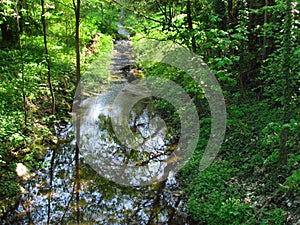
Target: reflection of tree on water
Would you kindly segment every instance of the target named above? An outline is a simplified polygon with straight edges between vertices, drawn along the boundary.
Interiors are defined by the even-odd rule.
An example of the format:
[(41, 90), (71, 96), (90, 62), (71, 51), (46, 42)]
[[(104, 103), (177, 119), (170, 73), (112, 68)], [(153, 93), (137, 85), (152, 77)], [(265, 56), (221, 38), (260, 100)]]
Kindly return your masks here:
[[(100, 171), (100, 175), (104, 175), (106, 178), (111, 179), (117, 175), (119, 179), (128, 179), (127, 174), (133, 172), (130, 167), (135, 168), (137, 179), (145, 179), (146, 184), (149, 178), (157, 180), (162, 176), (168, 176), (165, 172), (166, 165), (172, 160), (175, 162), (174, 158), (168, 157), (176, 147), (176, 140), (175, 135), (171, 134), (170, 130), (163, 120), (159, 118), (159, 113), (154, 109), (153, 102), (150, 98), (146, 98), (134, 105), (128, 117), (124, 119), (124, 126), (117, 131), (118, 126), (113, 127), (110, 112), (114, 110), (123, 110), (115, 108), (110, 105), (111, 100), (105, 101), (111, 97), (102, 97), (95, 101), (96, 103), (95, 107), (88, 104), (89, 111), (83, 119), (82, 125), (81, 142), (81, 150), (86, 160), (96, 171)], [(127, 125), (131, 136), (129, 138), (127, 132), (123, 132), (123, 127)], [(127, 146), (134, 146), (138, 140), (137, 148), (131, 148)], [(143, 178), (137, 176), (146, 176)], [(96, 113), (96, 107), (98, 110)]]
[[(109, 224), (114, 225), (133, 224), (156, 224), (186, 224), (181, 221), (187, 221), (187, 217), (184, 213), (186, 209), (183, 201), (180, 199), (182, 195), (179, 185), (173, 177), (166, 181), (151, 186), (143, 187), (126, 187), (114, 183), (100, 176), (88, 165), (84, 163), (84, 158), (80, 158), (80, 164), (81, 166), (79, 171), (81, 188), (79, 194), (80, 220), (80, 224)], [(73, 137), (69, 136), (67, 140), (59, 142), (56, 147), (57, 151), (53, 158), (53, 151), (49, 151), (45, 164), (44, 169), (38, 171), (34, 181), (25, 188), (29, 190), (22, 198), (22, 201), (28, 205), (25, 209), (21, 204), (15, 215), (11, 215), (11, 220), (7, 219), (7, 224), (30, 224), (43, 224), (47, 224), (47, 215), (50, 214), (50, 224), (77, 224), (76, 195), (76, 176), (74, 155), (75, 147), (72, 143)], [(53, 170), (52, 187), (50, 190), (50, 170)], [(50, 194), (50, 208), (47, 200)]]

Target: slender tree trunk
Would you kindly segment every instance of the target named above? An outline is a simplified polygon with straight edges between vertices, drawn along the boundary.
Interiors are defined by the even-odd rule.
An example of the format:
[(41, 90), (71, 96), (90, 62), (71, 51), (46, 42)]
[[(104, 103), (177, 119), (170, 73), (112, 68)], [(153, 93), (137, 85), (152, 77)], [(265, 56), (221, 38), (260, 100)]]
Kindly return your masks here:
[(228, 0), (227, 3), (227, 11), (229, 22), (228, 20), (229, 24), (229, 27), (232, 28), (233, 28), (234, 21), (233, 10), (233, 2), (232, 0)]
[(23, 5), (23, 0), (20, 0), (20, 4), (18, 12), (19, 18), (19, 26), (18, 24), (20, 32), (21, 33), (23, 33), (23, 11), (22, 13)]
[(77, 0), (77, 5), (75, 4), (75, 0), (73, 0), (74, 7), (75, 11), (76, 22), (75, 23), (75, 36), (76, 54), (76, 83), (78, 87), (80, 80), (80, 45), (80, 0)]
[[(19, 17), (18, 15), (16, 19), (17, 27), (18, 31), (17, 32), (17, 38), (19, 46), (21, 62), (21, 68), (22, 86), (22, 96), (23, 100), (24, 116), (24, 128), (28, 127), (27, 126), (28, 120), (28, 110), (26, 94), (25, 83), (25, 73), (24, 64), (23, 49), (22, 45), (21, 34)], [(18, 3), (17, 1), (16, 8), (17, 15), (19, 14), (18, 9)]]
[(191, 49), (196, 55), (197, 51), (197, 48), (196, 41), (195, 37), (193, 33), (193, 24), (191, 12), (191, 1), (189, 0), (187, 2), (186, 8), (187, 6), (187, 16), (188, 28), (191, 35)]
[(13, 39), (13, 33), (11, 29), (9, 28), (9, 24), (5, 21), (2, 22), (4, 23), (0, 24), (0, 25), (2, 37), (2, 41), (12, 41)]
[(265, 46), (263, 46), (263, 38), (261, 34), (261, 31), (257, 29), (258, 26), (262, 27), (264, 22), (264, 14), (255, 12), (254, 10), (261, 10), (265, 4), (265, 0), (246, 0), (247, 4), (248, 18), (247, 25), (246, 23), (248, 33), (247, 36), (248, 40), (247, 41), (247, 52), (245, 52), (245, 60), (246, 58), (245, 67), (245, 71), (241, 74), (244, 85), (245, 90), (249, 90), (255, 88), (259, 85), (258, 79), (259, 75), (259, 69), (262, 64), (262, 60), (263, 50)]
[[(264, 30), (263, 35), (263, 60), (265, 60), (267, 56), (267, 47), (268, 49), (267, 45), (268, 47), (267, 42), (267, 32), (265, 28), (263, 27)], [(264, 15), (264, 24), (265, 26), (268, 22), (268, 14), (267, 10), (265, 10)], [(268, 0), (265, 0), (265, 6), (267, 7), (269, 5)]]
[[(290, 119), (290, 114), (291, 88), (291, 84), (290, 80), (291, 72), (290, 67), (291, 69), (291, 59), (292, 35), (292, 0), (285, 0), (286, 6), (285, 16), (283, 44), (283, 57), (284, 61), (282, 65), (282, 73), (284, 81), (284, 90), (283, 97), (284, 97), (283, 104), (284, 114), (283, 123), (289, 123)], [(289, 128), (286, 126), (284, 126), (280, 135), (281, 141), (279, 159), (279, 168), (281, 168), (285, 165), (287, 161), (288, 149), (287, 144), (289, 132)]]
[(80, 185), (79, 163), (79, 157), (80, 135), (80, 106), (81, 100), (80, 79), (80, 75), (81, 71), (80, 64), (80, 1), (82, 0), (77, 0), (76, 4), (74, 0), (73, 1), (74, 8), (76, 20), (75, 25), (75, 34), (76, 56), (76, 84), (78, 93), (77, 106), (76, 106), (78, 110), (76, 114), (76, 142), (75, 163), (75, 167), (76, 173), (75, 171), (76, 191), (76, 207), (77, 215), (76, 213), (77, 224), (80, 224), (80, 208), (79, 204), (80, 198), (79, 199)]
[(51, 77), (51, 65), (50, 58), (48, 50), (47, 37), (47, 27), (45, 17), (45, 13), (44, 0), (41, 0), (42, 12), (41, 21), (42, 19), (43, 28), (44, 44), (46, 61), (47, 63), (47, 78), (50, 91), (51, 95), (52, 105), (51, 110), (52, 108), (52, 114), (55, 114), (55, 96), (53, 87)]

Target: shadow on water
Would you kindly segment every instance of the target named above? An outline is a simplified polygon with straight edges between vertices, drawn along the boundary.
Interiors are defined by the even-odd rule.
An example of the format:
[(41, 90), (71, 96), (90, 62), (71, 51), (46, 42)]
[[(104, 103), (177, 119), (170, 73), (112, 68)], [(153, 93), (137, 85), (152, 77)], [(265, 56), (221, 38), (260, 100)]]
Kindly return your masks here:
[[(166, 181), (143, 187), (122, 186), (102, 177), (87, 164), (85, 156), (81, 154), (79, 160), (79, 177), (76, 173), (76, 160), (75, 149), (76, 145), (72, 124), (56, 128), (60, 138), (57, 144), (51, 147), (46, 155), (42, 168), (35, 173), (25, 186), (25, 193), (21, 196), (17, 210), (8, 213), (2, 224), (79, 224), (95, 224), (121, 224), (137, 225), (166, 224), (179, 225), (190, 224), (187, 215), (186, 200), (179, 184), (174, 176), (170, 176)], [(163, 158), (168, 155), (167, 150), (176, 144), (176, 139), (172, 134), (155, 127), (152, 131), (150, 122), (157, 114), (151, 104), (151, 99), (147, 98), (137, 104), (133, 109), (130, 115), (130, 130), (148, 142), (148, 148), (154, 148), (142, 155), (142, 156), (118, 142), (114, 134), (109, 117), (110, 105), (106, 103), (114, 96), (114, 91), (107, 91), (98, 96), (86, 98), (84, 102), (93, 114), (88, 116), (89, 127), (83, 123), (81, 130), (89, 130), (97, 138), (88, 141), (97, 149), (113, 157), (115, 161), (131, 163), (149, 163), (153, 151), (157, 155), (156, 159)], [(134, 58), (131, 52), (130, 39), (126, 40), (117, 40), (112, 54), (111, 73), (110, 81), (112, 85), (136, 79), (136, 70), (133, 66)], [(119, 30), (125, 35), (129, 35), (124, 30), (119, 23)], [(75, 187), (80, 182), (80, 191)], [(77, 193), (79, 197), (78, 206), (76, 197)], [(111, 86), (107, 90), (114, 90)], [(149, 136), (154, 137), (147, 141)], [(155, 137), (151, 134), (155, 133)]]

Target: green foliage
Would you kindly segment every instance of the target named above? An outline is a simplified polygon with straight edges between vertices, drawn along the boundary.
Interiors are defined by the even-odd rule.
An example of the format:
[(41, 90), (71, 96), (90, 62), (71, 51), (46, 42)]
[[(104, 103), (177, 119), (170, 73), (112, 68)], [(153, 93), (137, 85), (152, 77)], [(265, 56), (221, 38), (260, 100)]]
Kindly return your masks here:
[(187, 189), (190, 195), (189, 204), (189, 211), (195, 220), (196, 220), (201, 224), (205, 223), (212, 224), (218, 224), (222, 223), (229, 224), (244, 224), (250, 219), (254, 211), (253, 206), (246, 201), (246, 197), (242, 197), (235, 185), (236, 180), (233, 177), (236, 171), (231, 165), (220, 162), (216, 162), (205, 171), (200, 173), (193, 178), (192, 182)]
[(282, 18), (285, 12), (285, 5), (284, 1), (277, 1), (276, 5), (263, 8), (268, 12), (273, 12), (273, 17), (277, 16), (264, 25), (265, 30), (260, 31), (269, 38), (272, 39), (274, 43), (273, 47), (274, 51), (264, 60), (263, 65), (260, 69), (262, 75), (258, 78), (264, 84), (260, 87), (264, 89), (264, 96), (268, 99), (272, 101), (271, 104), (277, 105), (283, 105), (284, 97), (284, 89), (287, 84), (287, 80), (283, 78), (285, 75), (284, 68), (286, 68), (287, 60), (289, 61), (289, 69), (290, 73), (289, 77), (289, 81), (291, 100), (290, 104), (293, 106), (297, 105), (297, 98), (299, 98), (299, 79), (300, 75), (299, 71), (300, 65), (298, 58), (300, 53), (299, 48), (299, 33), (298, 25), (300, 17), (296, 12), (299, 8), (299, 4), (293, 5), (291, 26), (291, 30), (288, 34), (290, 41), (289, 51), (288, 53), (285, 45), (286, 43), (287, 34), (283, 32), (287, 29), (285, 24), (279, 19)]
[[(294, 171), (293, 170), (292, 175), (288, 176), (286, 179), (287, 183), (286, 181), (287, 191), (289, 192), (296, 196), (299, 196), (300, 194), (300, 189), (299, 185), (300, 181), (300, 169), (298, 169)], [(298, 157), (298, 163), (295, 165), (299, 165), (299, 160), (300, 162), (299, 156), (298, 154), (297, 159)]]
[(269, 213), (266, 209), (265, 212), (264, 212), (266, 216), (262, 219), (260, 224), (273, 224), (278, 225), (285, 224), (286, 218), (286, 213), (283, 209), (279, 208), (275, 208), (277, 209), (270, 210)]
[(4, 182), (0, 184), (0, 193), (1, 197), (5, 196), (9, 197), (13, 197), (19, 194), (20, 194), (20, 189), (19, 185), (15, 182), (10, 182), (6, 181), (8, 182)]
[(117, 32), (118, 28), (116, 23), (119, 19), (119, 15), (118, 8), (115, 4), (108, 4), (94, 0), (89, 0), (91, 1), (84, 1), (82, 5), (81, 12), (82, 16), (84, 19), (82, 22), (82, 28), (85, 34), (92, 38), (94, 34), (100, 31), (102, 33), (108, 34), (113, 36), (117, 34)]

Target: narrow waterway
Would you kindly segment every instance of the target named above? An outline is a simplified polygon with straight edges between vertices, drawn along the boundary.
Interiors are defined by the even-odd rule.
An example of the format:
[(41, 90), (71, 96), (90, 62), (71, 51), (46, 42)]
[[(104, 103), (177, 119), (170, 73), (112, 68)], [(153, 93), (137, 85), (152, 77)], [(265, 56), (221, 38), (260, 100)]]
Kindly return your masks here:
[[(179, 225), (189, 224), (187, 215), (186, 200), (180, 185), (174, 177), (169, 177), (166, 181), (142, 187), (121, 186), (98, 174), (88, 162), (87, 156), (81, 152), (80, 158), (79, 177), (76, 176), (75, 161), (75, 146), (74, 129), (70, 123), (56, 128), (59, 139), (57, 143), (49, 148), (42, 166), (24, 186), (24, 193), (21, 197), (16, 210), (9, 212), (2, 224), (114, 224), (119, 225), (162, 224)], [(140, 71), (134, 67), (134, 57), (131, 50), (131, 39), (115, 40), (114, 49), (111, 55), (110, 78), (110, 83), (100, 95), (84, 98), (87, 115), (83, 120), (81, 130), (90, 137), (98, 137), (89, 139), (90, 146), (86, 148), (99, 149), (108, 157), (112, 157), (116, 162), (130, 161), (148, 163), (150, 154), (141, 156), (119, 143), (113, 136), (113, 130), (108, 116), (111, 109), (111, 99), (116, 94), (113, 86), (139, 79)], [(152, 108), (151, 99), (146, 98), (137, 105), (130, 114), (130, 129), (147, 141), (148, 148), (152, 148), (151, 152), (155, 151), (157, 159), (165, 157), (166, 150), (174, 145), (176, 141), (172, 134), (161, 128), (155, 128), (155, 137), (151, 128), (151, 120), (156, 117), (157, 112)], [(119, 34), (129, 36), (119, 23)], [(79, 181), (80, 190), (77, 185)]]

